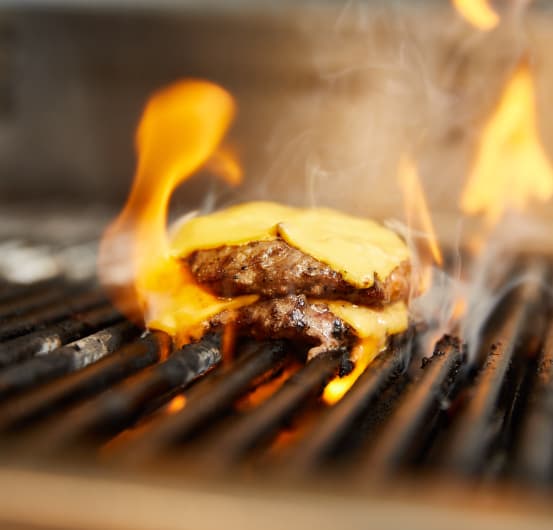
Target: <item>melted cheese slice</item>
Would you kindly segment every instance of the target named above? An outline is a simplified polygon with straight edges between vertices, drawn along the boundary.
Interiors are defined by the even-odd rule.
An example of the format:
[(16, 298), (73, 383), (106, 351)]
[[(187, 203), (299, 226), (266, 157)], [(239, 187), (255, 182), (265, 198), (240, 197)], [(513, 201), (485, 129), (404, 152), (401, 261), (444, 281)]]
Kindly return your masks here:
[(254, 303), (259, 298), (256, 294), (231, 298), (216, 298), (195, 285), (191, 284), (184, 286), (177, 296), (165, 298), (157, 303), (151, 300), (151, 305), (156, 309), (150, 310), (151, 316), (147, 321), (147, 328), (165, 331), (175, 339), (175, 343), (180, 346), (201, 338), (206, 330), (206, 326), (211, 318), (224, 311), (235, 309)]
[(331, 312), (333, 313), (353, 328), (357, 336), (361, 338), (380, 338), (384, 339), (389, 335), (397, 334), (405, 330), (408, 325), (408, 311), (404, 302), (397, 302), (381, 308), (371, 308), (360, 306), (343, 301), (325, 301)]
[(377, 355), (386, 347), (388, 336), (404, 331), (408, 325), (408, 311), (406, 305), (402, 302), (395, 303), (381, 309), (374, 309), (358, 306), (344, 301), (327, 301), (330, 310), (353, 328), (359, 338), (351, 353), (351, 359), (356, 362), (352, 372), (345, 376), (335, 378), (325, 387), (322, 398), (325, 403), (332, 405), (339, 401), (351, 387)]
[(375, 222), (350, 216), (326, 208), (304, 209), (292, 208), (269, 202), (251, 202), (190, 220), (177, 229), (172, 242), (172, 253), (174, 258), (185, 258), (196, 250), (215, 248), (225, 245), (240, 245), (255, 241), (270, 240), (280, 237), (292, 246), (320, 261), (341, 274), (344, 279), (357, 288), (368, 288), (374, 283), (376, 274), (381, 280), (385, 280), (396, 267), (409, 258), (408, 249), (398, 235)]
[(230, 298), (217, 297), (198, 285), (186, 267), (179, 267), (174, 273), (172, 278), (154, 277), (162, 282), (158, 285), (150, 285), (146, 309), (146, 323), (149, 328), (161, 330), (174, 337), (174, 342), (179, 346), (201, 338), (205, 332), (207, 324), (212, 317), (226, 310), (232, 310), (255, 302), (260, 298), (256, 295), (249, 295)]

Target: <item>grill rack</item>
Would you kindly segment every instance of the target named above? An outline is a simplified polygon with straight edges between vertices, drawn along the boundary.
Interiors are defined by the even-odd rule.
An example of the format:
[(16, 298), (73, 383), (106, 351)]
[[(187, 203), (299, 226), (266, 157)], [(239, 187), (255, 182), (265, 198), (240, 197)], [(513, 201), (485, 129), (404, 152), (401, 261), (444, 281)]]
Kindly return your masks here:
[[(504, 302), (487, 327), (478, 358), (470, 359), (456, 337), (443, 336), (436, 344), (432, 356), (423, 363), (414, 353), (415, 328), (389, 344), (388, 348), (373, 362), (341, 401), (329, 408), (318, 399), (325, 384), (339, 372), (344, 360), (344, 352), (327, 352), (298, 369), (298, 354), (286, 342), (243, 343), (234, 362), (222, 361), (217, 335), (170, 353), (170, 339), (163, 332), (143, 333), (114, 309), (94, 282), (76, 283), (55, 279), (23, 287), (5, 284), (0, 289), (0, 435), (4, 443), (4, 458), (40, 459), (102, 454), (103, 462), (139, 469), (165, 464), (174, 469), (201, 469), (202, 474), (244, 470), (299, 479), (338, 472), (359, 483), (383, 479), (389, 476), (427, 474), (530, 485), (549, 490), (553, 481), (553, 338), (550, 301), (543, 287), (550, 279), (550, 264), (538, 258), (527, 266), (534, 280), (521, 284)], [(242, 409), (236, 404), (254, 389), (288, 371), (292, 374), (262, 403)], [(183, 409), (171, 412), (169, 403), (180, 394), (187, 400)]]

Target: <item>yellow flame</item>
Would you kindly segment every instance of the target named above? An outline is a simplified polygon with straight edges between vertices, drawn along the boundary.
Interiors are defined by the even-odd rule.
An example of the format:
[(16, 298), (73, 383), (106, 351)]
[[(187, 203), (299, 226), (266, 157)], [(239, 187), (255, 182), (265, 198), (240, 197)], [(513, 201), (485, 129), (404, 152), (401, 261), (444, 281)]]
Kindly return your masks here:
[[(182, 296), (197, 298), (200, 307), (202, 297), (210, 298), (208, 294), (195, 287), (190, 276), (180, 263), (169, 256), (169, 239), (166, 226), (169, 201), (173, 190), (209, 160), (216, 151), (234, 116), (235, 108), (233, 99), (224, 89), (210, 82), (198, 80), (188, 80), (176, 83), (154, 94), (148, 102), (141, 119), (136, 136), (138, 163), (131, 193), (123, 211), (105, 233), (100, 250), (99, 267), (103, 283), (112, 288), (114, 297), (120, 308), (136, 319), (142, 319), (157, 305), (156, 313), (170, 301), (174, 306)], [(219, 166), (224, 165), (233, 182), (240, 182), (240, 175), (223, 149), (217, 156)]]
[(479, 29), (487, 31), (493, 29), (499, 24), (500, 18), (498, 14), (494, 11), (487, 0), (452, 0), (455, 7), (460, 14), (470, 23)]
[(338, 402), (345, 395), (368, 366), (381, 350), (381, 344), (373, 338), (367, 338), (359, 341), (357, 345), (352, 350), (351, 357), (355, 362), (355, 366), (352, 372), (343, 377), (336, 377), (325, 386), (322, 397), (323, 401), (328, 405), (332, 405)]
[(517, 69), (507, 85), (496, 109), (483, 132), (472, 170), (461, 198), (461, 209), (468, 214), (483, 214), (489, 226), (494, 226), (507, 210), (523, 211), (531, 200), (546, 202), (553, 196), (553, 170), (540, 142), (537, 123), (534, 84), (529, 66), (524, 62)]
[(215, 173), (231, 186), (236, 186), (241, 183), (243, 176), (242, 168), (234, 149), (227, 145), (225, 145), (220, 147), (206, 163), (207, 168)]
[(426, 234), (428, 248), (436, 264), (441, 265), (443, 261), (442, 253), (438, 244), (434, 228), (423, 190), (415, 165), (407, 156), (403, 156), (399, 162), (398, 178), (403, 197), (407, 223), (409, 229), (418, 229)]

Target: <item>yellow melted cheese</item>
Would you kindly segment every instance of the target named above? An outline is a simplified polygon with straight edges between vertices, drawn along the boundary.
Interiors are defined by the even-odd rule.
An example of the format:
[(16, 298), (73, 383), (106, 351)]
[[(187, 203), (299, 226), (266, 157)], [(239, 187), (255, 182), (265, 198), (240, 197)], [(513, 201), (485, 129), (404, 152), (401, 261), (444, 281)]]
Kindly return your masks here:
[[(148, 328), (162, 330), (174, 337), (176, 345), (183, 345), (195, 340), (199, 340), (206, 331), (205, 327), (211, 318), (224, 311), (235, 309), (254, 303), (259, 298), (256, 294), (231, 298), (218, 298), (211, 295), (199, 287), (191, 284), (184, 286), (177, 296), (164, 299), (161, 303), (157, 304), (157, 308), (150, 311), (151, 315), (147, 322)], [(155, 301), (152, 307), (156, 307)]]
[(353, 304), (343, 301), (325, 301), (331, 312), (337, 316), (352, 327), (359, 338), (386, 338), (386, 336), (402, 332), (408, 327), (408, 313), (407, 308), (404, 302), (397, 302), (381, 308), (370, 308)]
[(323, 208), (305, 209), (292, 208), (269, 202), (251, 202), (229, 208), (209, 215), (197, 217), (185, 223), (177, 230), (172, 242), (172, 256), (183, 259), (196, 250), (215, 248), (225, 245), (239, 245), (254, 241), (271, 240), (280, 237), (292, 246), (320, 261), (340, 273), (344, 279), (357, 288), (369, 288), (374, 282), (376, 274), (383, 281), (403, 261), (409, 259), (408, 249), (398, 235), (373, 221), (354, 217), (332, 210)]
[(346, 376), (333, 379), (325, 388), (322, 397), (324, 402), (331, 405), (339, 401), (359, 377), (365, 369), (386, 346), (388, 336), (399, 333), (408, 328), (408, 311), (404, 302), (397, 302), (381, 309), (373, 309), (359, 306), (343, 301), (327, 301), (330, 310), (354, 329), (359, 339), (351, 353), (351, 359), (356, 363), (353, 371)]

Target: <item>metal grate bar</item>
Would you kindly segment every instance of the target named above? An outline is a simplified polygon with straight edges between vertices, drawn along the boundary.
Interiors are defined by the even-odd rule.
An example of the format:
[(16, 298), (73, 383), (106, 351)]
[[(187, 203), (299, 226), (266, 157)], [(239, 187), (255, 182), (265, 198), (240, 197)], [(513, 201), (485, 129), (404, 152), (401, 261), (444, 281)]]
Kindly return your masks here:
[(64, 300), (33, 311), (22, 316), (9, 319), (0, 325), (0, 342), (19, 335), (23, 335), (37, 330), (46, 325), (57, 322), (75, 313), (93, 308), (108, 303), (104, 293), (99, 290), (95, 290), (77, 295), (68, 300)]
[(186, 407), (178, 413), (163, 418), (144, 436), (136, 441), (126, 450), (135, 461), (148, 460), (200, 430), (212, 420), (228, 411), (235, 400), (245, 394), (250, 388), (253, 381), (270, 370), (280, 369), (288, 358), (286, 354), (287, 349), (286, 344), (280, 341), (264, 343), (251, 343), (235, 363), (212, 374), (195, 385), (186, 395)]
[(20, 316), (29, 311), (45, 306), (61, 299), (69, 294), (73, 294), (85, 288), (83, 285), (75, 285), (72, 289), (63, 288), (62, 286), (53, 284), (42, 288), (34, 289), (23, 296), (0, 303), (0, 320), (16, 316)]
[(43, 453), (63, 451), (76, 442), (83, 442), (113, 436), (136, 421), (154, 400), (161, 406), (162, 402), (159, 398), (165, 396), (170, 397), (170, 393), (183, 388), (221, 361), (220, 340), (219, 336), (208, 336), (198, 343), (191, 344), (171, 354), (169, 359), (142, 372), (94, 398), (69, 410), (66, 414), (60, 414), (54, 419), (46, 423), (39, 431), (34, 433), (40, 441), (35, 447)]
[(372, 473), (379, 473), (383, 474), (395, 471), (415, 457), (418, 451), (427, 426), (432, 423), (434, 418), (441, 409), (448, 406), (451, 393), (455, 386), (455, 379), (454, 375), (464, 361), (465, 355), (458, 339), (450, 336), (444, 336), (436, 345), (433, 355), (423, 366), (423, 373), (419, 380), (413, 383), (376, 440), (371, 440), (371, 447), (368, 457), (363, 466), (364, 470), (370, 469)]
[(406, 368), (411, 356), (411, 346), (410, 341), (404, 341), (393, 344), (373, 361), (341, 400), (323, 413), (313, 429), (306, 434), (296, 447), (286, 454), (286, 466), (295, 473), (302, 474), (315, 470), (340, 444), (362, 415), (387, 387), (389, 387)]
[(117, 310), (110, 306), (105, 306), (73, 315), (66, 320), (48, 327), (43, 330), (37, 331), (0, 343), (0, 368), (14, 364), (30, 358), (35, 355), (42, 355), (50, 352), (68, 342), (79, 338), (86, 334), (94, 332), (103, 327), (111, 325), (124, 318)]
[(162, 332), (153, 332), (136, 341), (124, 346), (112, 354), (89, 366), (58, 381), (54, 381), (45, 386), (10, 400), (0, 407), (0, 431), (7, 431), (23, 427), (54, 412), (59, 412), (62, 408), (96, 394), (126, 377), (158, 361), (170, 348), (170, 338)]
[(48, 290), (54, 287), (60, 288), (62, 284), (61, 278), (55, 278), (29, 284), (9, 284), (5, 285), (0, 288), (0, 303), (2, 306), (13, 303), (16, 304), (24, 297), (25, 297), (40, 293), (45, 290)]
[(311, 361), (303, 368), (291, 376), (273, 396), (252, 411), (237, 419), (233, 424), (214, 433), (209, 444), (205, 448), (209, 455), (212, 465), (224, 467), (233, 464), (250, 450), (272, 437), (284, 423), (309, 405), (312, 398), (317, 398), (326, 384), (336, 373), (344, 356), (344, 351), (337, 350), (321, 354)]
[(536, 315), (543, 311), (543, 282), (547, 275), (547, 269), (538, 264), (532, 279), (520, 287), (509, 314), (500, 327), (494, 334), (494, 343), (486, 361), (478, 377), (468, 405), (462, 412), (453, 430), (449, 443), (445, 450), (447, 467), (462, 475), (474, 475), (483, 470), (493, 441), (497, 439), (506, 421), (505, 412), (500, 405), (501, 398), (511, 402), (514, 396), (503, 396), (513, 363), (520, 349), (528, 345), (527, 338)]
[(528, 481), (542, 485), (553, 483), (553, 324), (549, 329), (543, 348), (543, 353), (539, 361), (536, 377), (527, 408), (527, 415), (522, 425), (520, 445), (517, 454), (517, 460), (516, 471), (518, 476)]
[(28, 360), (0, 371), (0, 401), (16, 393), (36, 385), (43, 384), (55, 378), (83, 368), (120, 348), (139, 334), (140, 330), (130, 322), (124, 321), (99, 331), (65, 346), (59, 348), (44, 356), (40, 355)]

